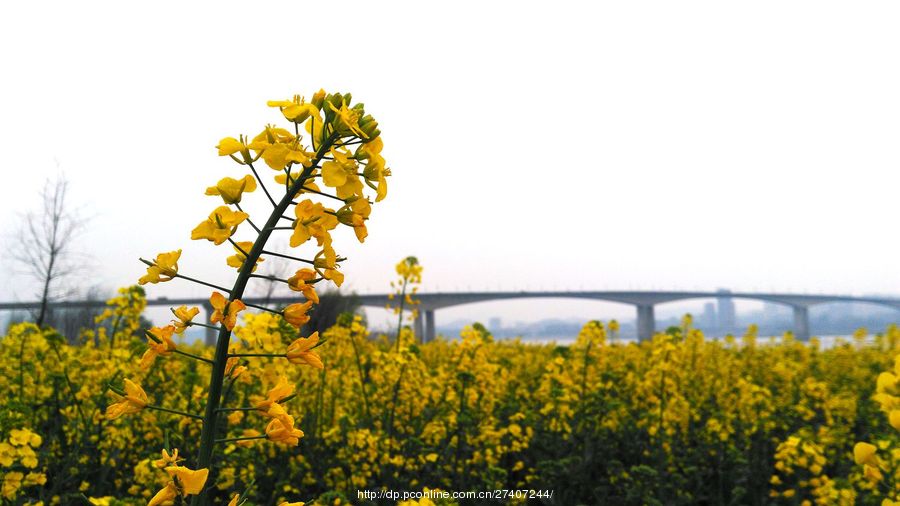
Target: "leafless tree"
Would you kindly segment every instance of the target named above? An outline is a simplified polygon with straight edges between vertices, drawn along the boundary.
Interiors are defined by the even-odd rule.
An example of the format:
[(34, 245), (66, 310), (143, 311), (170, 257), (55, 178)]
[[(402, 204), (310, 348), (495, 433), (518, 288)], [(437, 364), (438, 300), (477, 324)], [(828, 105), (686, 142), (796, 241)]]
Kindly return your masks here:
[(37, 326), (43, 326), (48, 317), (48, 304), (67, 295), (65, 279), (78, 270), (80, 263), (73, 248), (73, 242), (85, 230), (86, 220), (77, 210), (68, 208), (70, 204), (67, 199), (69, 181), (60, 173), (55, 179), (47, 179), (40, 194), (41, 209), (29, 212), (23, 216), (16, 238), (19, 244), (11, 249), (13, 259), (23, 268), (24, 272), (34, 278), (39, 284), (38, 296), (41, 304), (36, 317)]
[(270, 278), (260, 278), (254, 296), (259, 297), (263, 299), (261, 306), (270, 307), (272, 298), (281, 295), (286, 295), (290, 293), (283, 282), (271, 278), (285, 279), (291, 275), (290, 268), (290, 263), (281, 258), (274, 256), (266, 257), (266, 271), (264, 275)]

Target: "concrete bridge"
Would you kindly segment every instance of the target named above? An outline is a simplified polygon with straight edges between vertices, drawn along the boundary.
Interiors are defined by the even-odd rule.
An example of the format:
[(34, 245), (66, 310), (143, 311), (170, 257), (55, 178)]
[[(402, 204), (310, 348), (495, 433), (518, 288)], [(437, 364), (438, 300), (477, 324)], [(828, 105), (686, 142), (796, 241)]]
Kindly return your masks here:
[[(591, 291), (483, 292), (420, 293), (415, 297), (420, 303), (418, 307), (419, 313), (414, 325), (416, 334), (426, 342), (435, 338), (435, 311), (448, 307), (489, 301), (534, 298), (582, 299), (613, 302), (631, 305), (636, 308), (637, 335), (639, 340), (650, 339), (656, 330), (654, 312), (657, 305), (684, 300), (713, 298), (719, 300), (719, 306), (731, 307), (730, 319), (734, 321), (733, 304), (722, 304), (733, 299), (748, 299), (780, 304), (792, 308), (794, 319), (794, 334), (798, 339), (806, 340), (810, 337), (809, 310), (810, 306), (835, 303), (862, 303), (878, 305), (900, 310), (900, 298), (839, 295), (817, 295), (778, 293), (733, 292), (726, 290), (712, 291)], [(189, 298), (167, 298), (147, 299), (148, 306), (202, 306), (209, 314), (213, 311), (207, 299)], [(385, 307), (390, 301), (388, 294), (364, 294), (356, 296), (363, 306)], [(248, 298), (244, 299), (248, 303), (282, 306), (299, 301), (297, 297), (272, 297), (268, 299)], [(51, 308), (105, 307), (105, 301), (68, 301), (51, 303)], [(0, 304), (0, 310), (12, 310), (35, 309), (40, 306), (38, 302), (9, 302)], [(215, 338), (214, 331), (207, 330), (206, 343), (213, 343)]]

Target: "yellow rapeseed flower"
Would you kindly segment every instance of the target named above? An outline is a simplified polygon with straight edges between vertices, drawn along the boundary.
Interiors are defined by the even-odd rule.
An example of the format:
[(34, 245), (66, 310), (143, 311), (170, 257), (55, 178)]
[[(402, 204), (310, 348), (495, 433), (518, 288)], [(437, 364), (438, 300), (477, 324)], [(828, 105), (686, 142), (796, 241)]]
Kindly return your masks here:
[(128, 379), (124, 379), (124, 396), (112, 391), (112, 395), (117, 398), (116, 402), (108, 406), (105, 415), (108, 420), (112, 420), (126, 414), (132, 414), (140, 411), (150, 403), (148, 396), (140, 386)]
[(385, 167), (385, 161), (380, 153), (383, 147), (383, 143), (380, 137), (377, 138), (367, 143), (361, 145), (357, 151), (356, 158), (368, 160), (363, 171), (363, 176), (367, 184), (376, 190), (376, 202), (379, 202), (385, 198), (387, 194), (387, 186), (386, 177), (390, 176), (390, 170)]
[(319, 356), (313, 349), (319, 344), (319, 335), (317, 331), (307, 337), (302, 337), (295, 340), (288, 346), (286, 353), (287, 358), (290, 363), (297, 364), (307, 364), (319, 369), (324, 369), (324, 365)]
[(173, 503), (178, 496), (184, 497), (199, 494), (202, 490), (208, 477), (208, 469), (192, 470), (182, 466), (171, 466), (164, 469), (173, 479), (150, 500), (147, 506), (160, 506)]
[(230, 137), (226, 137), (221, 140), (217, 146), (219, 156), (229, 156), (241, 152), (248, 152), (248, 147), (240, 140)]
[(172, 320), (176, 333), (180, 335), (191, 325), (192, 319), (199, 314), (199, 307), (193, 307), (189, 309), (183, 305), (176, 309), (172, 309), (173, 314), (176, 316), (177, 320)]
[(294, 275), (287, 279), (288, 286), (291, 290), (303, 293), (307, 300), (317, 303), (319, 302), (319, 298), (312, 284), (306, 283), (308, 281), (316, 280), (317, 274), (313, 269), (304, 268), (296, 271)]
[(242, 178), (237, 180), (230, 177), (226, 177), (220, 180), (215, 186), (207, 188), (206, 195), (220, 195), (226, 204), (235, 204), (240, 203), (244, 192), (250, 193), (256, 190), (257, 184), (255, 178), (251, 175), (246, 175)]
[[(249, 254), (254, 244), (252, 241), (239, 241), (233, 246), (236, 254), (228, 257), (227, 256), (226, 263), (230, 266), (240, 270), (247, 258), (245, 253)], [(265, 261), (260, 255), (256, 261), (256, 266), (255, 264), (251, 272), (255, 272), (259, 262)]]
[(307, 167), (311, 165), (311, 153), (306, 152), (299, 144), (299, 139), (290, 132), (284, 129), (271, 126), (268, 126), (254, 138), (248, 148), (258, 152), (268, 166), (276, 170), (284, 170), (289, 164), (297, 163)]
[(296, 446), (304, 435), (303, 431), (294, 427), (294, 418), (287, 415), (283, 417), (274, 418), (270, 421), (265, 430), (267, 438), (271, 441), (290, 446)]
[(307, 314), (313, 303), (313, 301), (309, 300), (303, 303), (296, 303), (288, 306), (281, 312), (285, 320), (292, 325), (298, 328), (308, 322), (311, 318)]
[(155, 360), (157, 356), (166, 356), (171, 355), (176, 348), (176, 344), (171, 336), (175, 333), (175, 325), (169, 325), (164, 327), (152, 327), (147, 331), (148, 343), (149, 347), (145, 352), (142, 357), (139, 365), (140, 369), (145, 370), (149, 368)]
[(26, 428), (27, 429), (12, 429), (10, 432), (9, 442), (13, 445), (18, 446), (29, 445), (36, 448), (42, 444), (42, 440), (41, 436)]
[(178, 449), (177, 448), (172, 451), (171, 455), (165, 448), (161, 452), (161, 458), (156, 460), (153, 462), (154, 466), (160, 469), (164, 469), (171, 466), (177, 465), (179, 461), (184, 460), (179, 457)]
[(230, 332), (235, 327), (237, 318), (237, 313), (246, 309), (246, 305), (239, 299), (228, 301), (220, 292), (213, 292), (209, 300), (214, 310), (210, 318), (210, 322), (214, 324), (221, 322)]
[(319, 111), (317, 107), (311, 103), (306, 103), (304, 98), (299, 95), (295, 95), (292, 100), (268, 101), (267, 104), (270, 107), (279, 107), (286, 119), (295, 123), (303, 123), (311, 116), (319, 118)]
[(232, 379), (236, 378), (243, 372), (247, 369), (246, 366), (239, 365), (240, 359), (239, 357), (230, 357), (226, 362), (225, 375), (232, 378)]
[(360, 116), (359, 112), (353, 109), (347, 107), (347, 102), (343, 100), (339, 108), (330, 102), (327, 103), (328, 107), (334, 112), (335, 116), (334, 122), (337, 129), (342, 132), (351, 133), (362, 139), (368, 139), (368, 137), (360, 128), (358, 123)]
[(294, 223), (294, 230), (290, 238), (289, 243), (291, 247), (297, 247), (306, 242), (312, 237), (315, 237), (320, 245), (326, 241), (330, 241), (330, 236), (328, 232), (336, 227), (338, 223), (337, 217), (332, 214), (333, 210), (326, 208), (320, 203), (315, 203), (308, 199), (299, 202), (294, 209), (296, 219)]
[(191, 236), (191, 240), (206, 239), (218, 245), (229, 239), (235, 232), (239, 224), (250, 216), (246, 213), (238, 211), (234, 211), (227, 206), (219, 206), (209, 215), (208, 219), (202, 222), (192, 230)]
[(148, 266), (146, 274), (139, 279), (139, 284), (143, 285), (149, 282), (155, 284), (161, 282), (169, 281), (176, 276), (178, 269), (177, 261), (179, 260), (182, 249), (165, 253), (160, 253), (153, 262), (153, 265)]
[(868, 465), (877, 467), (879, 464), (878, 458), (876, 454), (877, 449), (874, 445), (864, 442), (858, 442), (854, 447), (854, 459), (857, 464), (864, 465)]

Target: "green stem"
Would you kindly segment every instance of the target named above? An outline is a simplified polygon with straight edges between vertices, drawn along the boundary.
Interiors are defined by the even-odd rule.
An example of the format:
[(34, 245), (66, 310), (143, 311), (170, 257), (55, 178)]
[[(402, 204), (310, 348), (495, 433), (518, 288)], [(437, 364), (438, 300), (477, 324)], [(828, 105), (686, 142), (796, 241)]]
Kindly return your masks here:
[[(197, 464), (198, 469), (209, 468), (212, 461), (219, 404), (220, 404), (226, 365), (232, 332), (223, 326), (219, 332), (211, 375), (206, 407), (200, 439)], [(268, 230), (275, 226), (290, 204), (292, 195), (296, 194), (305, 180), (318, 166), (321, 159), (337, 138), (333, 134), (317, 150), (316, 157), (309, 167), (305, 168), (299, 179), (274, 208), (242, 266), (230, 294), (230, 300), (239, 299), (243, 294), (258, 259), (262, 253), (272, 231)], [(194, 506), (209, 504), (209, 491), (205, 490), (191, 500)]]
[(259, 185), (263, 190), (268, 199), (273, 206), (277, 207), (275, 202), (256, 170), (252, 163), (248, 162), (247, 164), (251, 170), (258, 181)]
[(180, 274), (176, 274), (175, 277), (183, 279), (190, 281), (223, 291), (227, 293), (232, 292), (226, 288), (213, 284), (209, 283), (193, 278)]
[(287, 280), (273, 276), (266, 275), (252, 274), (251, 273), (251, 277), (256, 278), (269, 280), (274, 281), (278, 281), (286, 283), (288, 283), (288, 280)]
[(230, 442), (250, 440), (267, 439), (267, 435), (261, 435), (259, 436), (252, 436), (238, 437), (230, 438), (216, 439), (214, 443), (225, 443)]
[(282, 315), (282, 311), (276, 310), (271, 309), (264, 306), (257, 305), (245, 302), (244, 303), (246, 306), (265, 311), (275, 314)]
[(400, 302), (398, 319), (398, 323), (396, 335), (396, 345), (398, 351), (400, 348), (400, 339), (402, 326), (403, 312), (404, 308), (406, 291), (408, 283), (408, 279), (404, 277), (404, 281), (400, 296)]
[(230, 357), (257, 357), (282, 358), (286, 357), (286, 354), (280, 354), (258, 353), (234, 353), (227, 355)]
[[(259, 227), (257, 227), (249, 217), (249, 213), (246, 214), (248, 214), (248, 218), (246, 220), (257, 233), (261, 232), (260, 231)], [(244, 212), (239, 203), (235, 202), (235, 205), (239, 212)]]
[(188, 323), (188, 326), (199, 326), (216, 330), (220, 330), (221, 327), (217, 325), (210, 325), (198, 322), (194, 322), (192, 321)]
[(174, 353), (182, 355), (200, 361), (205, 362), (211, 364), (213, 363), (213, 360), (202, 357), (186, 352), (176, 349), (175, 348)]
[(279, 253), (270, 251), (263, 251), (264, 254), (278, 257), (297, 261), (313, 265), (316, 263), (312, 260), (304, 259), (303, 258), (295, 257)]
[(343, 202), (347, 202), (345, 200), (338, 197), (334, 195), (329, 194), (309, 188), (304, 186), (302, 189), (305, 192), (313, 193)]
[(350, 334), (350, 339), (354, 352), (360, 383), (364, 404), (364, 408), (368, 425), (371, 425), (372, 420), (371, 415), (365, 377), (358, 347), (352, 331)]

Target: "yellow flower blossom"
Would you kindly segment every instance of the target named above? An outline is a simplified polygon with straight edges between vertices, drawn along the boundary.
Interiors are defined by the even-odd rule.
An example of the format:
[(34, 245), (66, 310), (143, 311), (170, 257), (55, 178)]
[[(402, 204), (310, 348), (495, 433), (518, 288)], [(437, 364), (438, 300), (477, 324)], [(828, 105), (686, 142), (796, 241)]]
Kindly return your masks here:
[(311, 103), (306, 103), (303, 97), (299, 95), (295, 95), (292, 100), (268, 101), (267, 104), (270, 107), (279, 107), (281, 111), (286, 119), (295, 123), (302, 123), (307, 120), (310, 116), (319, 117), (319, 111), (317, 107)]
[(227, 206), (219, 206), (209, 215), (208, 219), (202, 222), (192, 230), (191, 240), (206, 239), (218, 245), (229, 239), (235, 232), (240, 224), (250, 216), (246, 213), (238, 211), (234, 211)]
[(208, 469), (192, 470), (182, 466), (171, 466), (164, 469), (170, 476), (177, 479), (179, 484), (183, 489), (183, 495), (195, 495), (201, 492), (208, 476)]
[(17, 454), (15, 448), (11, 445), (5, 442), (0, 442), (0, 467), (11, 467), (14, 461)]
[[(254, 243), (251, 241), (238, 241), (233, 247), (236, 253), (235, 255), (229, 256), (226, 260), (228, 265), (237, 269), (240, 270), (247, 258), (245, 253), (250, 253)], [(259, 256), (251, 272), (255, 272), (258, 264), (265, 259)]]
[(240, 359), (239, 357), (231, 357), (226, 361), (225, 375), (231, 378), (236, 378), (243, 372), (247, 369), (246, 366), (239, 365)]
[(358, 175), (358, 162), (352, 158), (350, 153), (342, 149), (332, 149), (331, 154), (334, 159), (322, 164), (322, 182), (327, 186), (335, 188), (337, 197), (341, 199), (349, 199), (354, 197), (363, 198), (363, 185)]
[(268, 166), (276, 170), (282, 170), (295, 163), (307, 166), (311, 165), (311, 153), (306, 152), (299, 144), (299, 139), (287, 130), (271, 126), (268, 126), (254, 138), (248, 148), (258, 152)]
[(877, 448), (871, 444), (863, 442), (857, 442), (853, 449), (854, 455), (854, 459), (857, 464), (863, 465), (863, 464), (877, 467), (880, 463), (876, 454)]
[(246, 175), (238, 180), (228, 177), (221, 179), (215, 186), (207, 188), (206, 195), (216, 195), (221, 196), (225, 204), (235, 204), (240, 203), (244, 192), (250, 193), (256, 190), (257, 186), (255, 178), (251, 175)]
[(172, 338), (176, 330), (174, 325), (169, 325), (164, 327), (151, 327), (147, 332), (148, 343), (149, 347), (145, 352), (142, 357), (139, 365), (140, 369), (145, 370), (149, 368), (155, 360), (157, 356), (169, 356), (176, 348), (176, 344)]
[(294, 422), (293, 417), (287, 416), (274, 418), (268, 423), (265, 430), (267, 438), (271, 441), (290, 446), (296, 446), (304, 435), (303, 431), (294, 427)]
[(190, 326), (193, 319), (195, 317), (199, 314), (199, 307), (193, 307), (189, 309), (183, 305), (176, 309), (172, 309), (173, 314), (176, 316), (177, 320), (172, 320), (176, 333), (180, 335)]
[(112, 404), (108, 406), (105, 415), (108, 420), (112, 420), (126, 414), (132, 414), (140, 411), (150, 403), (148, 396), (140, 386), (128, 379), (124, 379), (124, 391), (125, 395), (121, 395), (114, 392), (111, 393), (117, 400)]
[(229, 302), (220, 292), (213, 292), (209, 300), (214, 310), (213, 314), (210, 317), (210, 322), (214, 324), (221, 322), (229, 331), (233, 330), (237, 320), (237, 314), (246, 309), (246, 305), (239, 299), (235, 300)]
[(337, 107), (332, 103), (328, 101), (327, 105), (335, 115), (334, 122), (336, 127), (339, 132), (356, 135), (362, 139), (368, 139), (368, 136), (359, 127), (359, 121), (360, 115), (358, 111), (348, 107), (346, 101), (342, 101), (341, 106)]
[(368, 186), (373, 187), (376, 191), (376, 197), (375, 201), (379, 202), (385, 198), (387, 194), (387, 186), (386, 177), (391, 175), (390, 170), (385, 167), (385, 160), (380, 154), (384, 144), (379, 136), (371, 141), (360, 146), (357, 151), (356, 158), (360, 160), (368, 160), (363, 171), (363, 176)]
[(281, 376), (278, 381), (275, 387), (268, 391), (265, 399), (255, 402), (254, 405), (264, 416), (274, 418), (288, 416), (281, 403), (285, 399), (292, 395), (294, 391), (294, 386), (288, 382), (286, 377)]
[(362, 198), (358, 198), (351, 203), (341, 208), (337, 213), (337, 217), (340, 222), (353, 228), (359, 242), (363, 243), (368, 234), (365, 223), (371, 211), (371, 205), (367, 199)]
[(147, 266), (147, 273), (139, 279), (139, 284), (143, 285), (149, 282), (155, 284), (161, 282), (169, 281), (177, 275), (178, 269), (177, 263), (180, 257), (182, 249), (166, 253), (160, 253), (152, 263), (154, 265)]
[(282, 314), (285, 320), (292, 325), (296, 327), (300, 327), (309, 321), (310, 317), (307, 314), (313, 303), (313, 301), (309, 300), (306, 302), (292, 304), (283, 309)]
[(313, 269), (304, 268), (296, 271), (294, 275), (288, 278), (288, 286), (291, 290), (303, 293), (307, 300), (311, 301), (316, 304), (319, 303), (319, 298), (312, 284), (307, 283), (307, 281), (312, 281), (317, 278), (317, 274)]
[(294, 230), (291, 236), (289, 243), (291, 247), (297, 247), (306, 242), (312, 237), (316, 237), (320, 245), (326, 240), (330, 241), (330, 236), (328, 232), (336, 227), (338, 223), (337, 217), (330, 213), (333, 211), (324, 207), (321, 203), (315, 203), (308, 199), (300, 201), (294, 208), (296, 219), (294, 223)]
[(29, 445), (36, 448), (42, 444), (42, 437), (28, 429), (11, 429), (9, 440), (11, 444), (16, 446)]
[(236, 153), (247, 153), (245, 159), (249, 157), (248, 147), (241, 140), (230, 137), (226, 137), (221, 140), (217, 146), (219, 156), (228, 156), (233, 155)]
[(161, 506), (173, 503), (178, 496), (185, 497), (189, 495), (197, 495), (202, 491), (208, 477), (208, 469), (193, 470), (180, 466), (169, 466), (164, 469), (173, 479), (150, 500), (147, 506)]
[(25, 476), (23, 472), (13, 471), (11, 472), (6, 472), (3, 478), (2, 488), (0, 488), (0, 494), (4, 498), (9, 499), (13, 499), (22, 485), (22, 482)]
[(175, 483), (170, 481), (167, 485), (155, 494), (148, 503), (148, 506), (161, 506), (174, 504), (174, 500), (178, 497), (178, 491), (175, 485)]
[(313, 349), (319, 344), (319, 336), (318, 332), (314, 332), (308, 337), (302, 337), (295, 340), (288, 346), (286, 355), (289, 362), (295, 364), (307, 364), (319, 369), (324, 369), (324, 366), (318, 354)]
[(161, 458), (154, 461), (153, 464), (156, 467), (160, 469), (164, 469), (168, 467), (177, 465), (183, 459), (179, 457), (178, 449), (177, 448), (172, 451), (171, 455), (165, 448), (161, 452)]

